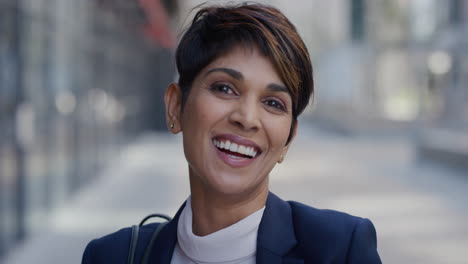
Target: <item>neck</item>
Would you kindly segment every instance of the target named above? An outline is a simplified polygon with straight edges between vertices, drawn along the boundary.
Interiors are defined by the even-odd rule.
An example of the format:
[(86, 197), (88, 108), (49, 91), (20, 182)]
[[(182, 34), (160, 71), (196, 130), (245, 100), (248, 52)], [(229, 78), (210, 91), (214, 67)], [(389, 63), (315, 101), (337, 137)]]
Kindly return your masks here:
[(192, 229), (194, 234), (198, 236), (205, 236), (225, 228), (241, 220), (265, 206), (266, 200), (268, 196), (268, 178), (267, 176), (265, 182), (255, 190), (249, 192), (238, 194), (227, 194), (209, 190), (190, 175), (191, 195), (191, 203), (193, 215)]

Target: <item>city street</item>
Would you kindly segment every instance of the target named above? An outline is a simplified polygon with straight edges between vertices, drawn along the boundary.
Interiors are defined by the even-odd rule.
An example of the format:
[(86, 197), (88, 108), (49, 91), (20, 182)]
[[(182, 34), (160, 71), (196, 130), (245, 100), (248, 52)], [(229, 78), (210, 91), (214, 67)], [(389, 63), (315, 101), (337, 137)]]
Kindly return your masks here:
[[(286, 200), (296, 200), (318, 208), (330, 208), (369, 218), (376, 226), (378, 237), (378, 247), (383, 263), (442, 264), (467, 263), (468, 233), (468, 178), (462, 173), (419, 160), (409, 139), (396, 136), (346, 136), (304, 125), (300, 130), (283, 164), (277, 166), (271, 174), (271, 190)], [(109, 165), (96, 180), (83, 189), (68, 202), (54, 212), (50, 226), (44, 226), (45, 231), (34, 235), (14, 249), (4, 264), (21, 264), (80, 263), (82, 251), (89, 240), (139, 222), (144, 216), (155, 212), (173, 215), (189, 193), (187, 167), (183, 154), (181, 136), (154, 133), (144, 135), (128, 146)]]

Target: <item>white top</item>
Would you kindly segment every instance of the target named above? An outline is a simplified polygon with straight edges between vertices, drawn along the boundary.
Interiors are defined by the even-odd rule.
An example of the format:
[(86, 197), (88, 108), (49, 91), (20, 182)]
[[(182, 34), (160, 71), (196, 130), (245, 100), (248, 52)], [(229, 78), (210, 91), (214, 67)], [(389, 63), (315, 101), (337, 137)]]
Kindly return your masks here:
[(259, 226), (265, 207), (258, 210), (235, 224), (213, 233), (202, 237), (194, 235), (192, 231), (192, 217), (191, 198), (189, 197), (184, 208), (181, 213), (178, 223), (177, 232), (177, 237), (178, 241), (173, 253), (171, 264), (217, 263), (236, 264), (255, 264), (257, 236)]

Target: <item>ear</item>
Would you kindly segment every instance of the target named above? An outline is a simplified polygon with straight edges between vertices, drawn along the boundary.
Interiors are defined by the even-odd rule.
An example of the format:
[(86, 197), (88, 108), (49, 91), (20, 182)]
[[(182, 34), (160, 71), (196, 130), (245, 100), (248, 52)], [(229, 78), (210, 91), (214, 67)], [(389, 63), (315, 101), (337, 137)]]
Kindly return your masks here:
[(288, 150), (291, 143), (294, 139), (296, 135), (298, 126), (298, 121), (297, 119), (293, 125), (293, 128), (291, 132), (291, 137), (289, 142), (283, 148), (282, 154), (281, 155), (278, 161), (278, 163), (282, 163), (283, 162)]
[(166, 120), (168, 128), (171, 133), (176, 134), (182, 131), (181, 120), (181, 113), (182, 95), (182, 91), (180, 87), (177, 83), (171, 83), (166, 90), (164, 98), (166, 113)]

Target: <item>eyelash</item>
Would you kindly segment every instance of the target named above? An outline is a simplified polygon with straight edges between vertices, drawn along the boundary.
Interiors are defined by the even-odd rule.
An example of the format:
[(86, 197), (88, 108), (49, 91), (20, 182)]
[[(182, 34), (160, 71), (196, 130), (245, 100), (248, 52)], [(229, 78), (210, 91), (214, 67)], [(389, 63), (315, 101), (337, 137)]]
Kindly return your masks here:
[[(226, 84), (222, 84), (222, 83), (220, 84), (214, 84), (209, 88), (213, 91), (221, 93), (230, 94), (236, 94), (232, 88), (228, 85)], [(228, 88), (231, 92), (227, 92), (227, 90)], [(227, 88), (227, 89), (223, 89), (223, 88)]]
[[(226, 84), (222, 84), (217, 83), (219, 84), (213, 84), (209, 89), (215, 92), (222, 93), (229, 95), (237, 95), (233, 88)], [(273, 99), (268, 99), (264, 101), (264, 104), (268, 106), (269, 107), (274, 108), (281, 111), (286, 112), (287, 110), (283, 103), (279, 100)], [(272, 103), (277, 105), (271, 105)]]
[[(267, 106), (275, 108), (284, 112), (286, 112), (286, 108), (283, 104), (283, 103), (278, 100), (272, 99), (268, 99), (263, 102), (267, 105)], [(277, 106), (275, 106), (268, 104), (268, 102), (273, 103), (277, 104), (275, 105)]]

